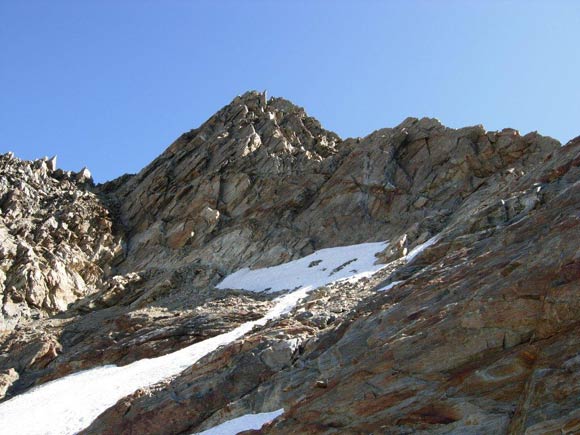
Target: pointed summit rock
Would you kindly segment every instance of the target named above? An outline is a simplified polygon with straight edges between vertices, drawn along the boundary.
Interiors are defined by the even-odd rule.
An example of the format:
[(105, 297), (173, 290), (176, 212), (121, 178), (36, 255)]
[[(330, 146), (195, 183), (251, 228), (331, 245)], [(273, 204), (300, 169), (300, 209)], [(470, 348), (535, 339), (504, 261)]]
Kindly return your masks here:
[(80, 183), (88, 182), (92, 182), (92, 175), (88, 168), (87, 167), (83, 167), (83, 169), (78, 173), (76, 177), (77, 181), (82, 182)]
[(48, 170), (53, 171), (55, 171), (57, 168), (57, 157), (56, 155), (47, 160), (47, 166)]

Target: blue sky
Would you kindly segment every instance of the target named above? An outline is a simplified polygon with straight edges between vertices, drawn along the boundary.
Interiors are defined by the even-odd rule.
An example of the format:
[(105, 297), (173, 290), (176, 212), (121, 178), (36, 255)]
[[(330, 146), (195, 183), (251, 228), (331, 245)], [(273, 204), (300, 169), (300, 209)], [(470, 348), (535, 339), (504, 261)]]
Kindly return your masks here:
[(209, 0), (23, 1), (0, 0), (0, 152), (14, 151), (19, 157), (28, 159), (57, 154), (60, 168), (76, 170), (88, 165), (97, 181), (105, 181), (129, 172), (138, 172), (183, 132), (196, 127), (236, 96), (250, 89), (267, 90), (269, 95), (285, 97), (304, 107), (326, 127), (344, 137), (363, 136), (378, 128), (398, 125), (407, 116), (431, 116), (454, 128), (481, 123), (489, 130), (512, 127), (524, 132), (535, 130), (565, 142), (580, 134), (580, 1), (523, 1), (427, 0), (423, 1)]

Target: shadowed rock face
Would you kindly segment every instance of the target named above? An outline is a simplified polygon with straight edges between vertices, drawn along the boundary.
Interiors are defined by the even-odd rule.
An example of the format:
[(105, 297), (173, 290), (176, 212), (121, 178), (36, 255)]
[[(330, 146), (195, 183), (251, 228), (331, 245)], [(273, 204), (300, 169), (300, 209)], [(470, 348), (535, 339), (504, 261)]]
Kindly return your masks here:
[[(192, 433), (243, 414), (284, 408), (286, 412), (260, 433), (462, 433), (574, 433), (580, 431), (580, 299), (580, 139), (561, 147), (558, 141), (532, 133), (521, 137), (517, 131), (486, 132), (481, 126), (452, 130), (431, 119), (408, 119), (396, 127), (377, 131), (364, 138), (343, 140), (288, 101), (251, 92), (235, 99), (200, 127), (184, 134), (142, 172), (94, 188), (78, 177), (46, 174), (58, 197), (51, 210), (37, 206), (35, 225), (55, 215), (56, 229), (61, 228), (60, 209), (86, 203), (63, 192), (82, 192), (89, 205), (72, 214), (91, 237), (76, 236), (62, 257), (64, 273), (70, 274), (79, 248), (95, 266), (86, 279), (91, 290), (63, 289), (67, 305), (40, 304), (25, 298), (24, 308), (58, 316), (32, 321), (22, 314), (0, 338), (0, 393), (15, 394), (26, 388), (80, 369), (106, 363), (126, 364), (141, 358), (163, 355), (261, 316), (271, 304), (267, 296), (213, 288), (223, 276), (239, 268), (270, 266), (298, 258), (320, 248), (381, 240), (392, 242), (378, 259), (390, 266), (360, 283), (336, 283), (314, 291), (290, 313), (200, 360), (177, 378), (126, 397), (95, 420), (86, 433)], [(41, 242), (10, 226), (24, 213), (17, 181), (3, 182), (2, 214), (7, 235), (1, 249), (9, 252), (16, 239), (47, 256)], [(17, 265), (45, 275), (60, 268), (24, 258)], [(28, 283), (3, 287), (4, 295), (32, 292)], [(433, 243), (409, 262), (402, 256), (429, 239)], [(2, 157), (5, 168), (43, 166)], [(19, 273), (12, 265), (2, 268), (5, 283), (14, 282)], [(40, 187), (27, 183), (28, 196), (39, 196)], [(397, 281), (387, 293), (375, 290)], [(120, 257), (121, 237), (126, 250)]]

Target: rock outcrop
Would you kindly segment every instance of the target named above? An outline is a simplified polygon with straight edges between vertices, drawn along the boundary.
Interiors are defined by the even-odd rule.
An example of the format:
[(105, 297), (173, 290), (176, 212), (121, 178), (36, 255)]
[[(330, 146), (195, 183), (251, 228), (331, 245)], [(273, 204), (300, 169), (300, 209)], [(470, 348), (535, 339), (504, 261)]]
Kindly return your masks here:
[(21, 161), (9, 153), (0, 157), (0, 294), (2, 298), (0, 329), (11, 329), (22, 319), (36, 318), (65, 311), (69, 304), (96, 291), (110, 273), (112, 265), (122, 252), (120, 238), (114, 234), (112, 217), (108, 210), (86, 183), (86, 179), (75, 174), (56, 169), (56, 158), (37, 160), (33, 162)]
[(107, 363), (123, 364), (172, 352), (260, 317), (272, 304), (272, 295), (214, 288), (224, 276), (242, 267), (261, 268), (299, 258), (321, 248), (388, 239), (391, 243), (377, 259), (388, 266), (368, 279), (327, 285), (311, 292), (294, 310), (203, 358), (179, 376), (122, 399), (93, 422), (85, 433), (193, 433), (246, 413), (286, 410), (259, 433), (384, 433), (395, 434), (420, 433), (575, 433), (580, 431), (580, 305), (580, 138), (561, 147), (558, 141), (532, 133), (523, 136), (511, 129), (491, 133), (478, 126), (456, 130), (443, 127), (437, 120), (409, 118), (397, 127), (379, 130), (363, 138), (343, 140), (288, 101), (252, 91), (237, 98), (198, 128), (181, 136), (165, 152), (141, 172), (94, 187), (88, 174), (66, 174), (45, 161), (23, 162), (5, 154), (1, 159), (2, 275), (4, 334), (0, 336), (0, 394), (12, 395), (69, 373)]

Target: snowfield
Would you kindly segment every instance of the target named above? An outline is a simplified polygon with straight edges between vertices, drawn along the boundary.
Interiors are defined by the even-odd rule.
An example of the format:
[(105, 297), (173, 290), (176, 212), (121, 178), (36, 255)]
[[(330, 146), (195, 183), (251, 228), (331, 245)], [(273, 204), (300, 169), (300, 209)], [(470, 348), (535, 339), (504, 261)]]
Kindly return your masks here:
[(377, 242), (318, 250), (303, 258), (276, 266), (254, 270), (247, 268), (242, 269), (226, 277), (226, 278), (216, 286), (221, 289), (243, 289), (256, 292), (273, 292), (308, 287), (315, 288), (345, 279), (356, 280), (369, 276), (384, 267), (384, 265), (375, 265), (376, 259), (375, 255), (385, 249), (389, 243), (383, 242)]
[[(225, 278), (217, 287), (264, 291), (275, 291), (289, 289), (294, 291), (275, 299), (276, 305), (261, 319), (243, 324), (229, 332), (219, 335), (158, 358), (140, 360), (122, 367), (108, 365), (76, 373), (42, 385), (0, 404), (0, 433), (14, 435), (59, 434), (74, 434), (87, 427), (95, 418), (122, 398), (135, 391), (176, 375), (219, 347), (226, 345), (243, 336), (253, 328), (292, 310), (294, 306), (312, 290), (321, 286), (342, 280), (354, 281), (371, 275), (385, 266), (375, 264), (375, 255), (386, 247), (386, 242), (380, 242), (325, 249), (316, 252), (304, 258), (274, 267), (254, 270), (243, 269)], [(212, 434), (222, 433), (212, 430)]]
[(235, 435), (241, 432), (249, 430), (258, 430), (265, 424), (273, 420), (284, 412), (284, 408), (279, 410), (267, 413), (249, 414), (230, 420), (199, 433), (191, 435)]

